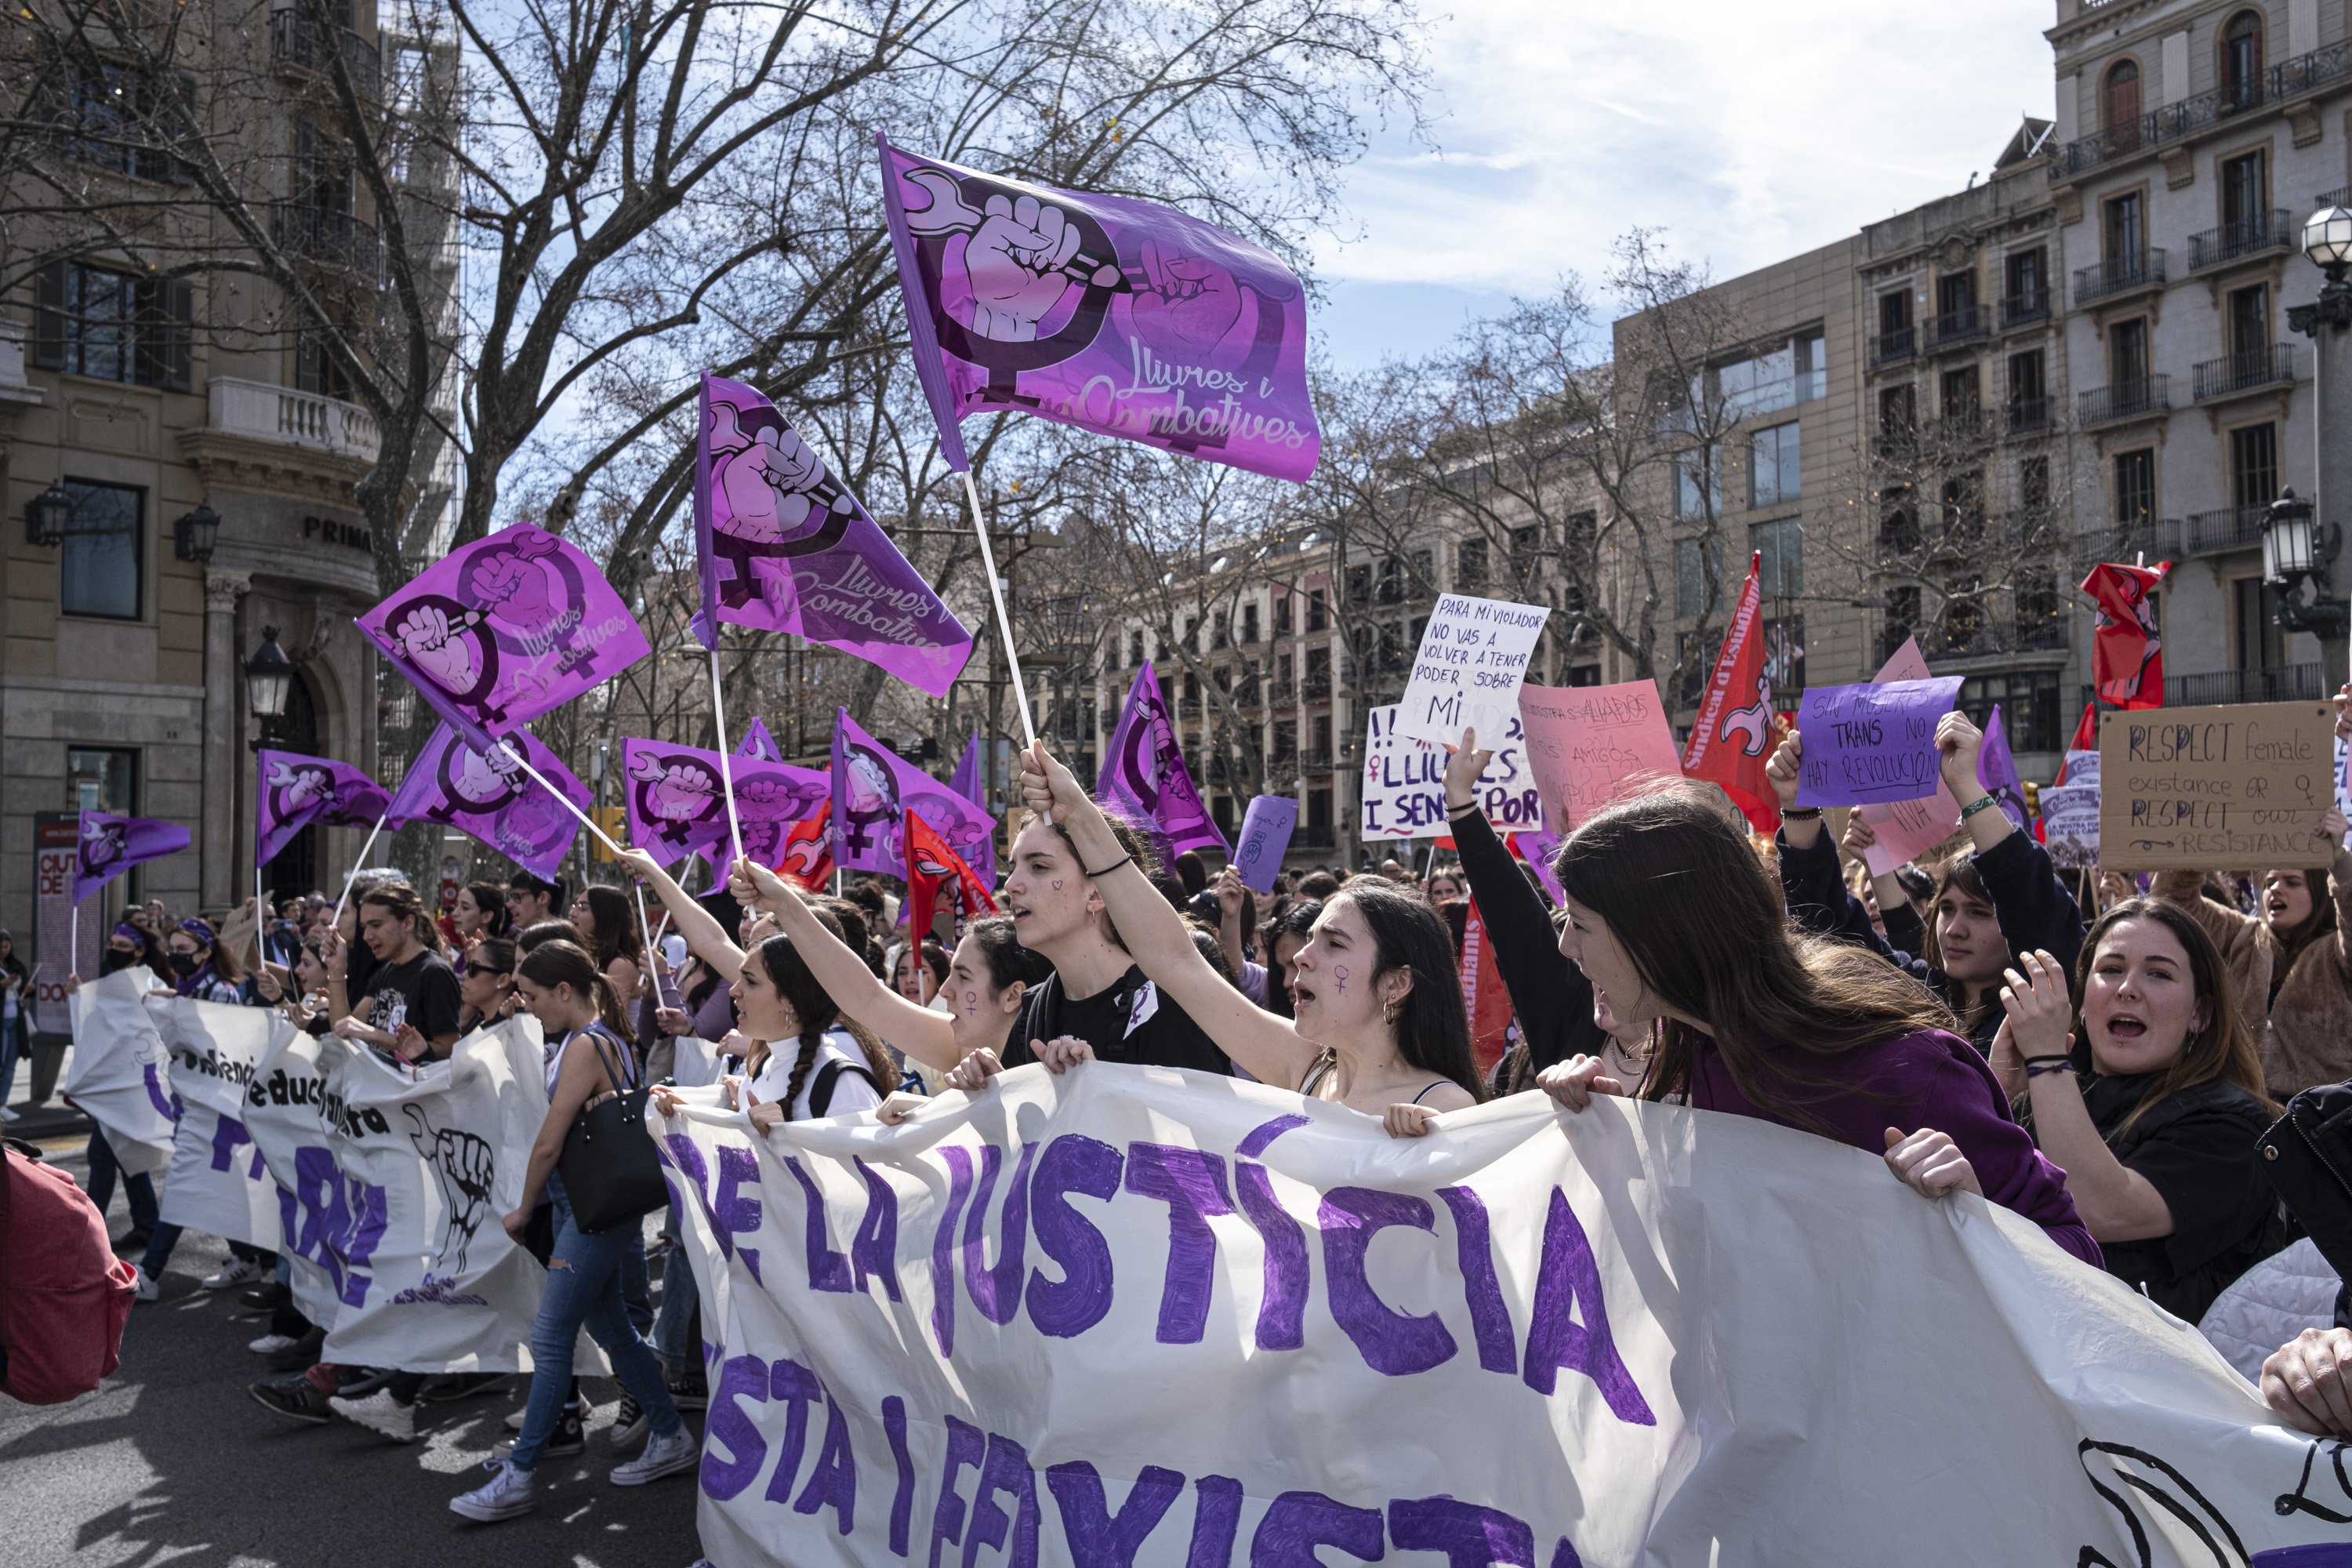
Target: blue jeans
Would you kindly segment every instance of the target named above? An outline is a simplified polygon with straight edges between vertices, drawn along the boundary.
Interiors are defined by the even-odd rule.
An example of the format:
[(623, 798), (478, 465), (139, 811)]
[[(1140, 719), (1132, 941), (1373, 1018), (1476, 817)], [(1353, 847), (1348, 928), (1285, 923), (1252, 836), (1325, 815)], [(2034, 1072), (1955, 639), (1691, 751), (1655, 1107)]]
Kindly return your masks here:
[(674, 1247), (665, 1260), (662, 1302), (653, 1335), (654, 1345), (670, 1377), (683, 1379), (698, 1372), (703, 1365), (695, 1331), (699, 1289), (681, 1247)]
[[(84, 1190), (102, 1219), (109, 1209), (121, 1167), (101, 1130), (93, 1129), (86, 1152), (89, 1174)], [(151, 1175), (142, 1173), (124, 1176), (123, 1183), (132, 1227), (152, 1232), (159, 1220), (157, 1204)]]
[(683, 1423), (667, 1392), (659, 1361), (631, 1322), (624, 1298), (625, 1258), (634, 1238), (642, 1265), (642, 1232), (633, 1224), (597, 1236), (577, 1228), (559, 1177), (550, 1182), (556, 1236), (531, 1340), (534, 1366), (524, 1426), (509, 1462), (529, 1473), (557, 1428), (564, 1404), (571, 1396), (576, 1339), (583, 1327), (611, 1359), (616, 1379), (648, 1415), (653, 1435), (665, 1437), (682, 1430)]
[(26, 1028), (26, 1020), (21, 1006), (15, 1019), (0, 1023), (0, 1107), (5, 1107), (10, 1100), (18, 1061), (23, 1050)]
[(633, 1221), (622, 1228), (626, 1232), (621, 1238), (625, 1247), (620, 1268), (621, 1290), (627, 1318), (639, 1337), (653, 1333), (656, 1321), (650, 1293), (649, 1269), (645, 1249), (642, 1225)]

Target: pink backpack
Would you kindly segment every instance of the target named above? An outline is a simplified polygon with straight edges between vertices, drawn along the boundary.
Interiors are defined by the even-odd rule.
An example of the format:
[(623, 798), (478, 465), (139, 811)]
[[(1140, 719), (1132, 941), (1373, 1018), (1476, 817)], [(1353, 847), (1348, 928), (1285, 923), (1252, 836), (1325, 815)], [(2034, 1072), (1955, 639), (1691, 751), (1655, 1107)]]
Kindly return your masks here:
[(38, 1151), (22, 1142), (0, 1141), (0, 1389), (26, 1405), (58, 1405), (89, 1392), (120, 1365), (120, 1347), (136, 1289), (133, 1269), (112, 1255), (102, 1216), (68, 1174), (40, 1162)]

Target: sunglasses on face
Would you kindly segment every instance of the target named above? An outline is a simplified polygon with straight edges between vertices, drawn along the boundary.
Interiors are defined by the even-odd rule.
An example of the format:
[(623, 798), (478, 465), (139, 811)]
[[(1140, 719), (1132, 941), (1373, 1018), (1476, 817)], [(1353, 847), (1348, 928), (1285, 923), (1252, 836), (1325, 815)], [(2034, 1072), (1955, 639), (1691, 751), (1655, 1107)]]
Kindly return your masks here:
[(462, 973), (466, 976), (487, 975), (502, 978), (508, 976), (511, 972), (497, 970), (483, 964), (468, 962), (464, 965)]

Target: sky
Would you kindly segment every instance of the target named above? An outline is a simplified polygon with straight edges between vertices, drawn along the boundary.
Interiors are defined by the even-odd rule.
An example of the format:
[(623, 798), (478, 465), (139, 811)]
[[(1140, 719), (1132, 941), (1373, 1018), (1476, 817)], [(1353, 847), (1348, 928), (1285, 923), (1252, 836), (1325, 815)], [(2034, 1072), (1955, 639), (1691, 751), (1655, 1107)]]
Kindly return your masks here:
[(1316, 321), (1335, 363), (1349, 370), (1435, 349), (1470, 316), (1499, 310), (1513, 293), (1543, 293), (1566, 271), (1599, 285), (1613, 238), (1635, 226), (1664, 230), (1671, 246), (1725, 279), (1829, 242), (1864, 225), (1958, 189), (1989, 168), (2024, 115), (2050, 118), (2055, 87), (2044, 29), (2055, 20), (2053, 0), (1657, 0), (1633, 6), (1594, 0), (1453, 0), (1451, 15), (1431, 6), (1427, 39), (1433, 82), (1428, 148), (1390, 128), (1347, 178), (1348, 216), (1315, 257), (1328, 292)]

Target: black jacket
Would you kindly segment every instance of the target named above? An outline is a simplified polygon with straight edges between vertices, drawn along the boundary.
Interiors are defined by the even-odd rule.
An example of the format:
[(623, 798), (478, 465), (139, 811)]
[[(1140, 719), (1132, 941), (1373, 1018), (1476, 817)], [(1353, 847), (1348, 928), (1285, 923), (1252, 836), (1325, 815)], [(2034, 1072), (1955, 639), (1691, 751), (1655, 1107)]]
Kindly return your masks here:
[(2264, 1132), (2258, 1145), (2263, 1167), (2284, 1203), (2347, 1284), (2338, 1291), (2336, 1325), (2352, 1329), (2352, 1081), (2307, 1089), (2290, 1100), (2285, 1113)]
[[(1549, 910), (1481, 810), (1451, 821), (1452, 832), (1499, 973), (1512, 1003), (1529, 1056), (1529, 1075), (1578, 1054), (1598, 1055), (1610, 1042), (1594, 1021), (1592, 987), (1580, 968), (1561, 953)], [(1497, 1067), (1495, 1086), (1503, 1088), (1514, 1058), (1507, 1055)]]

